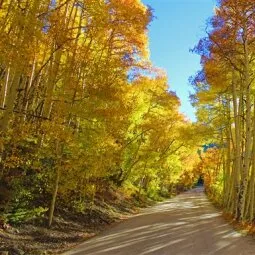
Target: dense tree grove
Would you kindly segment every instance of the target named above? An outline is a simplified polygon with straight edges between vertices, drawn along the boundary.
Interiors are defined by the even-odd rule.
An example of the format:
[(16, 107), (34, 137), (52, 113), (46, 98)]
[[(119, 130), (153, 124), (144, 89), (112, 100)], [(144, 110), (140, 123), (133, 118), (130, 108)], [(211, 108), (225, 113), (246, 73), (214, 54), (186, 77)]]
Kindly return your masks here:
[[(21, 1), (5, 0), (0, 2), (0, 171), (0, 195), (1, 217), (8, 221), (16, 219), (24, 220), (35, 215), (48, 214), (51, 226), (55, 208), (59, 206), (81, 211), (88, 206), (88, 201), (93, 202), (94, 195), (103, 188), (113, 185), (131, 190), (136, 195), (146, 194), (152, 197), (165, 193), (170, 193), (177, 183), (183, 182), (187, 185), (192, 185), (196, 177), (192, 172), (192, 165), (198, 158), (194, 144), (196, 128), (184, 118), (178, 109), (180, 103), (175, 93), (169, 91), (166, 75), (161, 71), (151, 66), (149, 59), (147, 32), (147, 27), (152, 18), (151, 10), (142, 4), (140, 0), (27, 0)], [(205, 65), (213, 65), (216, 60), (227, 70), (219, 77), (228, 79), (225, 83), (227, 88), (232, 77), (234, 82), (232, 91), (235, 95), (236, 113), (235, 122), (238, 127), (235, 140), (228, 140), (228, 144), (235, 143), (235, 150), (244, 150), (244, 158), (236, 157), (234, 164), (230, 163), (230, 158), (226, 159), (226, 171), (229, 177), (242, 171), (242, 179), (238, 178), (225, 187), (231, 197), (238, 197), (234, 187), (237, 181), (240, 188), (241, 202), (248, 208), (252, 208), (253, 197), (247, 196), (252, 186), (250, 176), (254, 171), (255, 164), (245, 152), (250, 153), (253, 144), (245, 141), (243, 134), (253, 138), (253, 119), (244, 124), (242, 114), (252, 116), (253, 107), (250, 107), (253, 96), (247, 96), (252, 89), (249, 85), (252, 80), (252, 49), (253, 41), (250, 22), (240, 31), (242, 23), (238, 21), (238, 38), (235, 42), (229, 39), (229, 44), (233, 45), (233, 54), (224, 56), (216, 46), (212, 46), (214, 56), (204, 60)], [(221, 131), (226, 136), (230, 136), (232, 125), (230, 115), (234, 115), (230, 105), (231, 96), (229, 88), (228, 93), (221, 95), (222, 106), (216, 106), (225, 110), (226, 119), (223, 123), (229, 123), (229, 129)], [(217, 28), (211, 36), (217, 41), (222, 28)], [(229, 208), (238, 208), (228, 198)], [(236, 16), (237, 21), (242, 18), (241, 13)], [(228, 45), (222, 45), (224, 54)], [(246, 41), (241, 40), (242, 31)], [(246, 163), (244, 168), (240, 162)]]
[(254, 0), (221, 0), (215, 10), (215, 14), (208, 27), (208, 37), (201, 40), (195, 49), (201, 56), (201, 62), (204, 69), (196, 75), (192, 81), (196, 92), (192, 99), (198, 110), (198, 120), (201, 125), (207, 126), (210, 131), (207, 137), (211, 142), (215, 143), (215, 147), (202, 154), (203, 162), (200, 162), (200, 167), (205, 173), (205, 179), (208, 191), (224, 208), (229, 213), (238, 220), (243, 221), (253, 222), (255, 217), (255, 99), (254, 66), (255, 68), (255, 4)]

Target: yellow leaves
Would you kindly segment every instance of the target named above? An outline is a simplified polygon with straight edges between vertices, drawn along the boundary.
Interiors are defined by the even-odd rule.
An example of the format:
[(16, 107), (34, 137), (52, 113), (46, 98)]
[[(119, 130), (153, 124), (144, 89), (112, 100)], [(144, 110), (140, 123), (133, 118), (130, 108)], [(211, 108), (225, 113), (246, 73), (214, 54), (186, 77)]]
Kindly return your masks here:
[(210, 59), (205, 62), (204, 65), (204, 70), (206, 74), (207, 81), (210, 85), (212, 89), (215, 93), (218, 93), (223, 91), (226, 90), (229, 85), (230, 79), (229, 74), (231, 73), (231, 69), (230, 69), (223, 64), (222, 61), (214, 59)]
[(218, 94), (216, 91), (215, 93), (207, 91), (201, 91), (197, 93), (197, 98), (198, 98), (200, 103), (203, 104), (209, 103), (215, 101), (215, 100), (218, 96)]
[(41, 129), (47, 134), (46, 139), (49, 139), (49, 141), (58, 141), (67, 143), (67, 144), (72, 141), (73, 137), (73, 133), (71, 129), (67, 127), (64, 126), (62, 122), (62, 119), (57, 120), (57, 117), (54, 122), (47, 121), (43, 122)]
[(114, 30), (119, 34), (123, 36), (134, 45), (139, 52), (144, 56), (146, 56), (147, 50), (147, 44), (148, 40), (145, 31), (147, 26), (150, 20), (150, 15), (147, 11), (147, 9), (140, 1), (134, 0), (121, 0), (123, 1), (116, 0), (112, 0), (109, 4), (110, 9), (116, 14), (114, 14), (117, 18), (113, 18), (113, 23), (115, 27)]
[(11, 169), (14, 168), (18, 168), (18, 167), (22, 166), (23, 162), (24, 163), (23, 159), (17, 156), (12, 154), (13, 155), (11, 155), (5, 159), (4, 163), (4, 167), (7, 168)]
[[(154, 68), (148, 59), (148, 49), (147, 26), (151, 18), (150, 10), (145, 7), (140, 0), (118, 0), (44, 1), (28, 0), (23, 16), (14, 5), (6, 24), (1, 18), (0, 23), (4, 29), (3, 35), (0, 39), (0, 64), (3, 75), (10, 66), (9, 82), (4, 74), (0, 86), (8, 85), (7, 98), (13, 100), (6, 114), (10, 130), (10, 134), (4, 145), (9, 154), (3, 159), (6, 168), (10, 169), (20, 167), (32, 172), (33, 177), (40, 179), (39, 185), (44, 184), (39, 188), (47, 193), (54, 184), (54, 177), (59, 184), (58, 195), (66, 201), (95, 193), (98, 188), (97, 180), (108, 182), (115, 179), (118, 185), (127, 179), (137, 185), (136, 181), (143, 179), (157, 190), (161, 184), (166, 185), (172, 182), (177, 182), (183, 170), (183, 159), (180, 155), (187, 154), (183, 147), (187, 136), (181, 136), (182, 129), (186, 124), (184, 117), (178, 110), (180, 105), (178, 97), (168, 88), (166, 73), (160, 69)], [(128, 79), (130, 67), (137, 71), (137, 79)], [(18, 88), (12, 90), (14, 77)], [(24, 19), (19, 23), (21, 15)], [(14, 147), (19, 150), (11, 151)], [(11, 96), (10, 91), (15, 91)], [(8, 30), (13, 26), (14, 30)]]

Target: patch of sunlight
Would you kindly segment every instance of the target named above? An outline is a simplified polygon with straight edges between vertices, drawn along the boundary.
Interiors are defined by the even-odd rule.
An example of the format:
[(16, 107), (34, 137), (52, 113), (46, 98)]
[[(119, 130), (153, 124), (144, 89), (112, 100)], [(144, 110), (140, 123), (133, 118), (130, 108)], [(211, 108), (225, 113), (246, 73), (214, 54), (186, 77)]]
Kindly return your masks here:
[(108, 252), (116, 250), (125, 248), (129, 246), (131, 246), (140, 242), (144, 241), (148, 239), (145, 235), (144, 237), (138, 238), (137, 238), (134, 240), (130, 240), (123, 242), (120, 244), (113, 247), (107, 248), (108, 249), (103, 249), (102, 252)]
[(227, 223), (223, 224), (222, 224), (218, 226), (215, 226), (214, 229), (222, 228), (225, 227), (229, 227), (229, 224)]
[(202, 219), (208, 219), (217, 217), (221, 215), (220, 213), (212, 213), (210, 214), (205, 214), (197, 217), (197, 218)]
[(221, 215), (220, 213), (213, 213), (209, 214), (205, 214), (198, 216), (200, 215), (190, 216), (184, 217), (179, 220), (186, 220), (190, 222), (196, 220), (196, 221), (199, 220), (203, 220), (217, 217)]
[(171, 203), (160, 205), (156, 207), (150, 209), (145, 212), (146, 213), (141, 213), (140, 215), (148, 214), (156, 212), (165, 211), (167, 211), (173, 209), (184, 209), (189, 208), (187, 209), (195, 208), (199, 208), (199, 205), (195, 205), (193, 202), (187, 201), (180, 201), (178, 200)]
[(238, 238), (242, 237), (242, 234), (237, 232), (232, 232), (230, 233), (225, 235), (221, 238)]
[(179, 226), (187, 224), (187, 222), (183, 221), (177, 221), (179, 222), (167, 223), (168, 224), (164, 223), (160, 223), (152, 225), (152, 228), (155, 230), (159, 229), (166, 228), (174, 226)]
[(217, 251), (226, 247), (230, 245), (230, 243), (225, 241), (219, 241), (216, 243)]
[(227, 233), (228, 232), (230, 231), (228, 230), (222, 230), (224, 231), (219, 231), (214, 234), (217, 235), (222, 235)]
[(150, 225), (145, 225), (147, 226), (143, 226), (130, 229), (123, 231), (113, 234), (109, 234), (109, 235), (98, 238), (97, 239), (98, 242), (105, 241), (109, 239), (116, 238), (114, 237), (119, 237), (123, 235), (123, 236), (132, 232), (134, 232), (149, 228), (152, 226)]
[[(202, 229), (196, 229), (194, 230), (190, 230), (185, 232), (187, 233), (183, 233), (182, 236), (187, 237), (188, 236), (192, 236), (190, 235), (195, 234), (202, 231), (200, 230)], [(194, 224), (190, 225), (196, 227), (198, 224)]]
[(178, 239), (171, 242), (167, 243), (163, 245), (161, 244), (153, 247), (142, 253), (139, 254), (142, 255), (143, 255), (155, 252), (156, 251), (161, 250), (163, 248), (170, 246), (174, 244), (179, 243), (185, 240), (186, 239), (181, 238), (183, 239)]

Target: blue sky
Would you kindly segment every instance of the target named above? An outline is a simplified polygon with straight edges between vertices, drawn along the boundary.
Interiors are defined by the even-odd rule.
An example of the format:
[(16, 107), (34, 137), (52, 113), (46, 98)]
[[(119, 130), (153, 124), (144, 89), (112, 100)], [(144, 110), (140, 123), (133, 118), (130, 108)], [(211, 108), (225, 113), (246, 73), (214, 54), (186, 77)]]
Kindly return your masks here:
[(190, 119), (194, 121), (195, 117), (194, 110), (189, 101), (189, 93), (192, 89), (188, 82), (189, 77), (195, 74), (200, 68), (200, 57), (188, 51), (196, 45), (200, 38), (205, 36), (206, 21), (213, 15), (213, 11), (216, 1), (214, 0), (143, 0), (144, 4), (150, 5), (154, 10), (154, 16), (156, 16), (149, 28), (151, 57), (153, 64), (166, 70), (168, 74), (170, 89), (176, 92), (182, 103), (181, 110)]

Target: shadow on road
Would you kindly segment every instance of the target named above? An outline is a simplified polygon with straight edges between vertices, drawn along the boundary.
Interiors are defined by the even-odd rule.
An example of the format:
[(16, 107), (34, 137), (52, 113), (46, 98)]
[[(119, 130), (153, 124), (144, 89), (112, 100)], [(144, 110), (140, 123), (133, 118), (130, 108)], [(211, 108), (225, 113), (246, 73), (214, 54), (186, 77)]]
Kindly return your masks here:
[(250, 237), (244, 237), (240, 234), (234, 231), (224, 220), (221, 216), (221, 212), (214, 208), (203, 193), (203, 188), (199, 187), (191, 191), (186, 192), (166, 202), (158, 204), (157, 206), (146, 209), (140, 214), (118, 225), (96, 237), (86, 242), (69, 252), (65, 253), (67, 255), (144, 255), (155, 254), (159, 255), (163, 254), (172, 255), (178, 254), (188, 255), (229, 254), (233, 255), (238, 254), (255, 254), (255, 241)]

